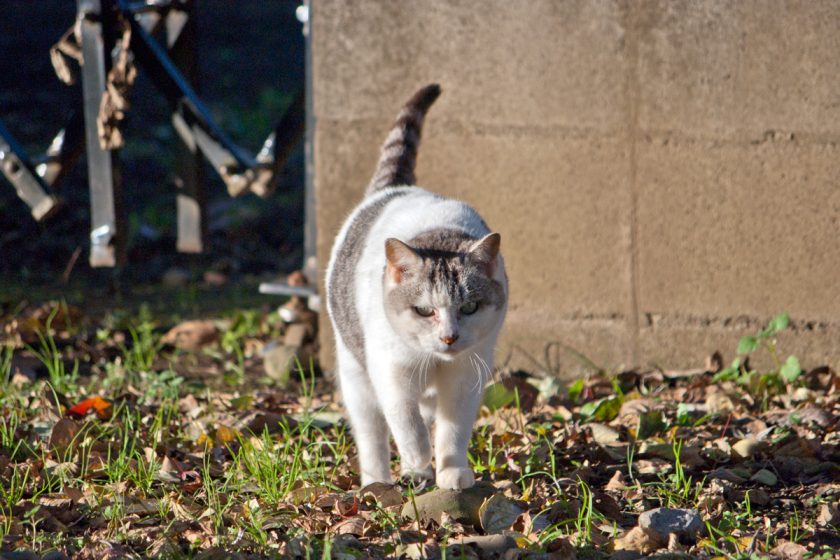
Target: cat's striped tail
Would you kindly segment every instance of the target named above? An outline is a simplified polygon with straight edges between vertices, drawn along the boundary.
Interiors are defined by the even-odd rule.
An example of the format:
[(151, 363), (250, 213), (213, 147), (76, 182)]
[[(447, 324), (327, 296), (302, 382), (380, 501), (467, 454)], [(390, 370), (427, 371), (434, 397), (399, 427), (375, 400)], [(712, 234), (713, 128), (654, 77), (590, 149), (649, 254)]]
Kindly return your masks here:
[(401, 185), (413, 185), (416, 181), (414, 171), (417, 153), (421, 135), (424, 118), (427, 111), (441, 93), (441, 87), (437, 84), (430, 84), (417, 91), (403, 107), (396, 120), (382, 147), (376, 170), (366, 191), (366, 195), (370, 195), (383, 188)]

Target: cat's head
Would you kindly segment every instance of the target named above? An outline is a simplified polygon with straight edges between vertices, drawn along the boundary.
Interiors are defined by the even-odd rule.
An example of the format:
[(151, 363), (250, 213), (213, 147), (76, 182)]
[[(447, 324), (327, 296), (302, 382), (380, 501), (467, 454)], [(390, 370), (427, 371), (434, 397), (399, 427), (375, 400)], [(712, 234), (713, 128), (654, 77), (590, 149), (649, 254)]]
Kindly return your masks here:
[(385, 311), (391, 326), (407, 344), (419, 351), (434, 354), (443, 360), (450, 360), (484, 340), (498, 329), (505, 313), (506, 297), (504, 284), (494, 278), (499, 264), (500, 235), (495, 232), (477, 240), (461, 233), (444, 230), (425, 234), (406, 243), (391, 237), (384, 243), (387, 262), (384, 277)]

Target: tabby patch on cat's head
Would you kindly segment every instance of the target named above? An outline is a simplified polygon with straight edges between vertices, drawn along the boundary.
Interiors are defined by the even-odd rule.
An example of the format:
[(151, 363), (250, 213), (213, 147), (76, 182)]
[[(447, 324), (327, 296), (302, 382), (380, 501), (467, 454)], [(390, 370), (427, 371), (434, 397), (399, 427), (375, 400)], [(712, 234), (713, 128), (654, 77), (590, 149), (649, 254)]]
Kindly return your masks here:
[(494, 278), (499, 251), (500, 237), (499, 233), (491, 233), (478, 240), (458, 230), (439, 229), (426, 232), (406, 242), (393, 238), (386, 239), (385, 248), (387, 262), (383, 280), (386, 315), (392, 327), (406, 341), (418, 351), (432, 353), (444, 360), (450, 360), (460, 353), (474, 347), (494, 331), (503, 318), (505, 302), (504, 286)]

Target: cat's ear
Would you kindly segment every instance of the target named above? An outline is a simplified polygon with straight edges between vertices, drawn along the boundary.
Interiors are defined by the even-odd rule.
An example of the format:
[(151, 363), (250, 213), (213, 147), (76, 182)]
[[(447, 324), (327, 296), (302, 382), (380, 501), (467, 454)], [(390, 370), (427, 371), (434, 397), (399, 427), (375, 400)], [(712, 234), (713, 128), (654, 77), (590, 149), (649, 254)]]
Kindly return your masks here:
[(488, 276), (493, 276), (495, 271), (497, 256), (498, 258), (501, 237), (499, 233), (490, 233), (474, 243), (469, 249), (469, 253), (472, 260), (483, 265)]
[(387, 262), (387, 271), (391, 278), (396, 283), (400, 283), (402, 279), (403, 274), (413, 268), (419, 266), (421, 259), (413, 249), (401, 241), (395, 238), (388, 238), (385, 243), (385, 247)]

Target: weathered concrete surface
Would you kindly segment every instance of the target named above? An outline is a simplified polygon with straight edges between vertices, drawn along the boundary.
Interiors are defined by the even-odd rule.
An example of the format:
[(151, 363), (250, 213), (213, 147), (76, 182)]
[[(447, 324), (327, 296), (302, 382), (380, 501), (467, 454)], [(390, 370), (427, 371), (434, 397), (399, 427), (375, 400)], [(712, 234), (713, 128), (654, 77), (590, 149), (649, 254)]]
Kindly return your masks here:
[[(312, 26), (316, 132), (315, 154), (320, 266), (325, 266), (334, 234), (363, 191), (375, 164), (378, 148), (399, 105), (418, 87), (435, 80), (445, 91), (429, 114), (418, 164), (419, 183), (433, 190), (471, 202), (500, 233), (511, 283), (511, 307), (498, 357), (528, 368), (529, 355), (542, 362), (545, 345), (555, 340), (574, 347), (605, 367), (658, 364), (668, 367), (696, 366), (715, 349), (731, 355), (739, 336), (752, 332), (776, 312), (789, 311), (797, 330), (781, 338), (782, 351), (796, 353), (804, 365), (840, 364), (840, 102), (840, 6), (839, 2), (773, 2), (533, 0), (527, 4), (495, 0), (478, 7), (467, 1), (419, 0), (413, 2), (314, 0)], [(323, 328), (324, 364), (331, 366), (332, 334)], [(560, 374), (573, 375), (579, 368), (569, 356)]]

